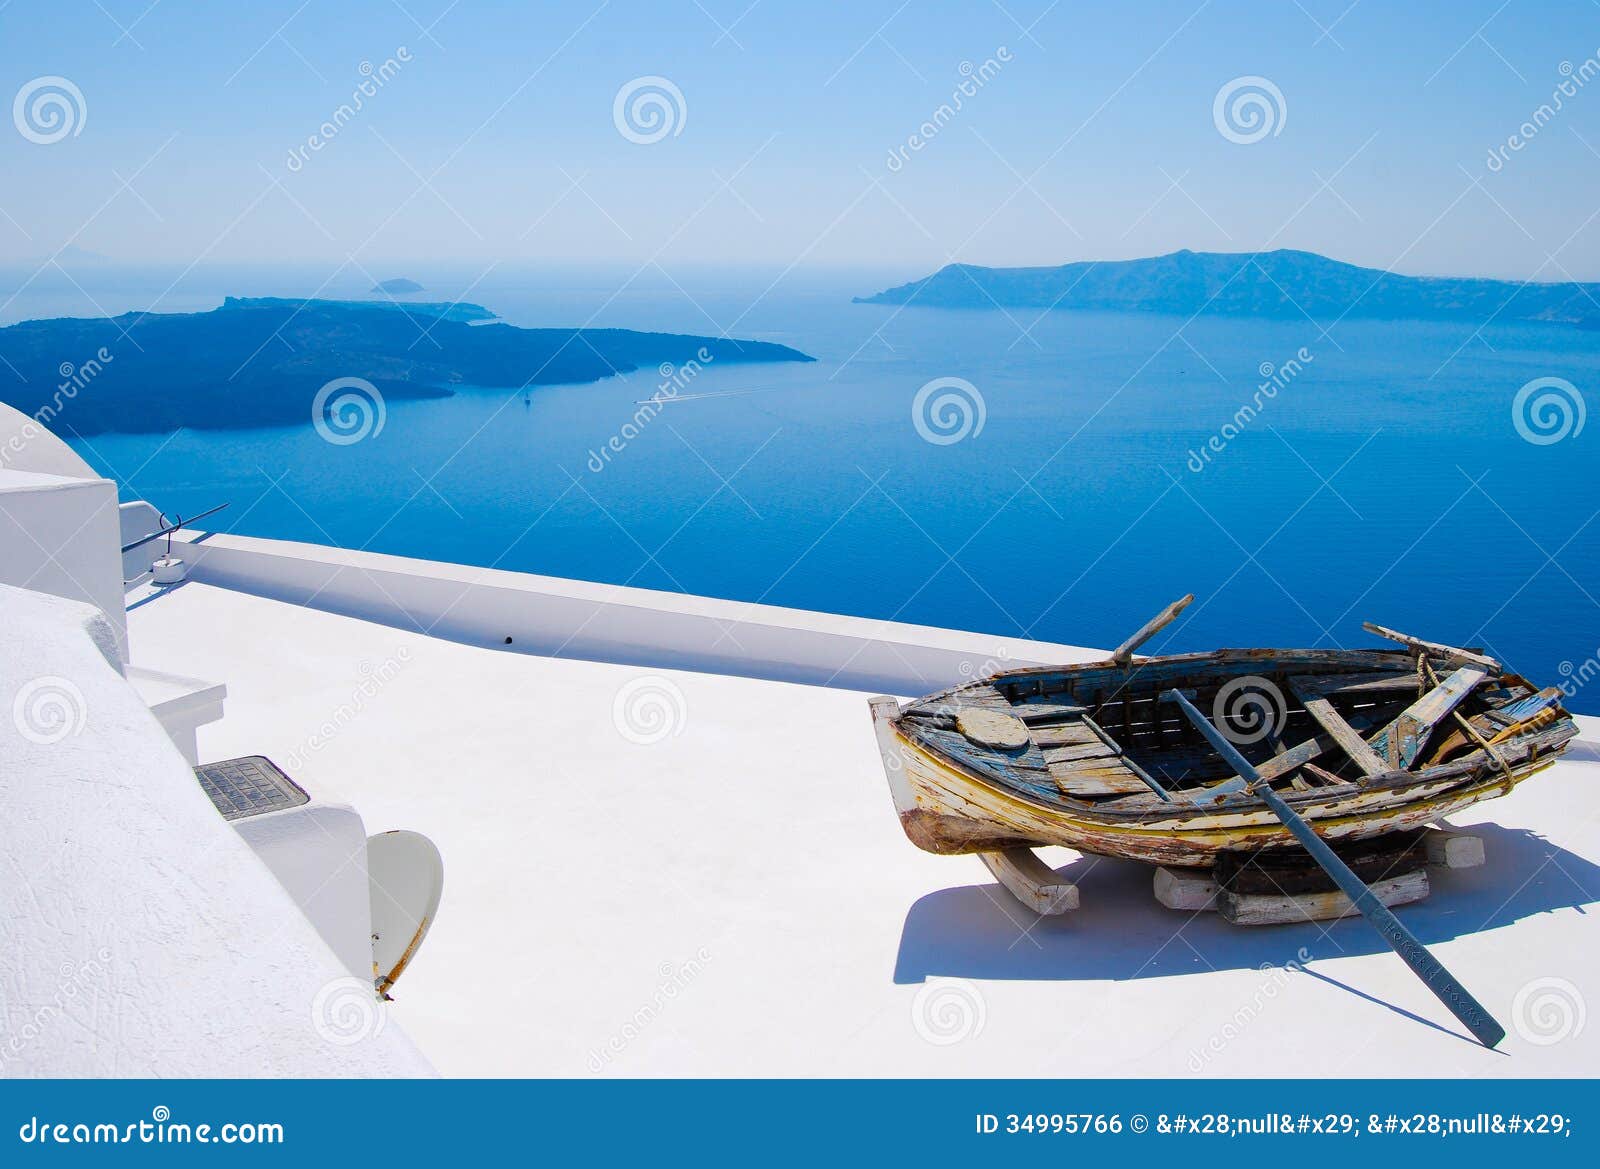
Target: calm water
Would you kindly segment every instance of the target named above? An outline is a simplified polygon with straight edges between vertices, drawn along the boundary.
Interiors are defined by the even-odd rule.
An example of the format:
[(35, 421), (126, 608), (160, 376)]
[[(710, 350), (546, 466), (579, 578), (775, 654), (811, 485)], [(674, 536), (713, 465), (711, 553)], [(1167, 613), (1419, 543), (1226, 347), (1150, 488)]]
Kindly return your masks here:
[[(1457, 644), (1483, 644), (1537, 681), (1555, 683), (1600, 646), (1600, 506), (1591, 479), (1598, 426), (1545, 446), (1524, 441), (1513, 424), (1513, 397), (1528, 380), (1556, 375), (1587, 391), (1600, 385), (1600, 334), (1550, 327), (1340, 322), (1328, 333), (1297, 323), (1100, 314), (956, 312), (851, 305), (848, 298), (906, 277), (903, 273), (792, 277), (757, 301), (770, 277), (634, 285), (606, 305), (617, 280), (552, 287), (486, 279), (468, 294), (522, 325), (593, 324), (749, 336), (786, 342), (819, 358), (815, 365), (710, 367), (674, 402), (596, 472), (590, 460), (657, 387), (653, 369), (602, 384), (538, 388), (526, 406), (520, 394), (474, 389), (446, 402), (390, 403), (383, 432), (350, 446), (330, 446), (309, 426), (227, 433), (97, 437), (77, 444), (89, 461), (171, 515), (230, 500), (226, 528), (250, 534), (991, 632), (1087, 644), (1113, 644), (1165, 603), (1190, 590), (1199, 598), (1164, 646), (1364, 644), (1363, 618)], [(926, 442), (913, 422), (913, 398), (927, 381), (965, 378), (983, 398), (983, 428), (947, 446)], [(1312, 357), (1200, 471), (1191, 457), (1257, 394), (1263, 362), (1280, 368), (1304, 346)], [(110, 312), (147, 303), (154, 295), (131, 288), (103, 299)], [(1600, 712), (1600, 686), (1572, 705)], [(214, 305), (205, 291), (166, 309)], [(23, 298), (7, 316), (41, 315)]]

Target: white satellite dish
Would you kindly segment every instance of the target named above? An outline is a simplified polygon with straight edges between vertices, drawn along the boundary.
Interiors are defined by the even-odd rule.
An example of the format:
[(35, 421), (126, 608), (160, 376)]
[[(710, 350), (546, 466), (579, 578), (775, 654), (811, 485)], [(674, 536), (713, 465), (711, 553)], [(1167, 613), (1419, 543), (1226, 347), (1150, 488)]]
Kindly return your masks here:
[(367, 863), (370, 886), (373, 960), (376, 990), (385, 995), (414, 957), (438, 912), (443, 886), (442, 856), (431, 840), (419, 833), (407, 830), (392, 830), (367, 838)]

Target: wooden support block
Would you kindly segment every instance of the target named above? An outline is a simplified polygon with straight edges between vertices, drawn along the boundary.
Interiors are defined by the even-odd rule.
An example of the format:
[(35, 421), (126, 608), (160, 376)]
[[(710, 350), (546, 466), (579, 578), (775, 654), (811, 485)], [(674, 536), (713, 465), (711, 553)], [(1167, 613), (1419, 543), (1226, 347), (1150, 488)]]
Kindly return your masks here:
[(978, 853), (980, 858), (993, 876), (1022, 904), (1037, 913), (1048, 916), (1058, 915), (1079, 908), (1079, 896), (1077, 886), (1064, 881), (1028, 848), (1014, 848), (1002, 851)]
[(1155, 897), (1160, 904), (1170, 909), (1194, 912), (1214, 909), (1218, 888), (1210, 870), (1201, 868), (1179, 868), (1157, 867), (1153, 881)]
[[(1216, 901), (1218, 911), (1225, 921), (1238, 925), (1265, 925), (1336, 919), (1360, 913), (1343, 891), (1305, 892), (1291, 895), (1260, 893), (1238, 894), (1223, 890), (1218, 893)], [(1369, 887), (1383, 904), (1391, 906), (1414, 902), (1426, 898), (1430, 890), (1426, 869), (1421, 869), (1372, 883)]]
[(1427, 831), (1424, 837), (1427, 858), (1430, 865), (1450, 869), (1464, 869), (1478, 867), (1485, 863), (1485, 846), (1481, 837), (1465, 832), (1435, 827)]

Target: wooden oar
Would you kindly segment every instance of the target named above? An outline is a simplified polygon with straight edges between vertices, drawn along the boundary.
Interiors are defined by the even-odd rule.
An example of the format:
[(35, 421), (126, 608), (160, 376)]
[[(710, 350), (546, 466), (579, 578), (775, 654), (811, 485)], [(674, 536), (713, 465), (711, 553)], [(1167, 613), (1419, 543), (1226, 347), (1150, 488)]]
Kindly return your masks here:
[(1395, 951), (1463, 1025), (1484, 1045), (1493, 1049), (1506, 1033), (1474, 997), (1450, 974), (1316, 833), (1310, 825), (1279, 796), (1240, 752), (1179, 692), (1171, 689), (1165, 697), (1178, 703), (1184, 714), (1236, 772), (1250, 783), (1250, 790), (1261, 798)]
[(1194, 599), (1194, 594), (1189, 594), (1169, 605), (1143, 626), (1112, 652), (1110, 661), (1124, 664), (1130, 661), (1133, 653), (1137, 648), (1174, 620)]

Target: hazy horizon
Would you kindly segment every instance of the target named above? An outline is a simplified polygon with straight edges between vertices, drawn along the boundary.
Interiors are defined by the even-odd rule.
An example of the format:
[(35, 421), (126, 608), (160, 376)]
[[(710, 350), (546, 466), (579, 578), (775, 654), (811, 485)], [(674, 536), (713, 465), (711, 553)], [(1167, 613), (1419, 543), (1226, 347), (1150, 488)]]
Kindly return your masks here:
[[(14, 123), (0, 137), (0, 270), (35, 270), (69, 246), (132, 265), (300, 265), (380, 280), (421, 268), (765, 268), (785, 272), (871, 269), (913, 276), (955, 261), (1003, 268), (1149, 256), (1180, 250), (1245, 252), (1284, 247), (1411, 274), (1567, 281), (1600, 279), (1600, 231), (1583, 192), (1600, 164), (1600, 21), (1592, 4), (1419, 4), (1397, 12), (1341, 0), (1245, 9), (1198, 0), (1130, 12), (1071, 9), (1055, 3), (883, 3), (824, 10), (742, 0), (656, 5), (619, 0), (526, 7), (415, 2), (283, 3), (226, 12), (190, 1), (108, 3), (0, 10)], [(29, 103), (64, 93), (54, 110)]]

